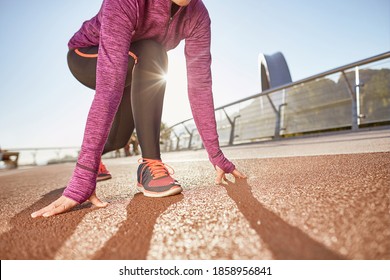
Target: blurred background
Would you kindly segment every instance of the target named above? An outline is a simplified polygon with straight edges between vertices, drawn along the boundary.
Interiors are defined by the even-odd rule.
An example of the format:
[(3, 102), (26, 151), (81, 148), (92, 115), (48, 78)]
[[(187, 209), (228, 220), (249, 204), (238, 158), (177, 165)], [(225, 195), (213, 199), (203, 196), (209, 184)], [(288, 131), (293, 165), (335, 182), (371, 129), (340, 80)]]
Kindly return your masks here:
[[(215, 106), (218, 107), (256, 95), (262, 91), (259, 67), (259, 54), (283, 53), (293, 82), (348, 64), (385, 53), (390, 51), (390, 0), (323, 1), (317, 0), (300, 0), (296, 1), (278, 0), (217, 1), (203, 0), (209, 11), (212, 21), (213, 87)], [(102, 1), (94, 1), (0, 0), (0, 51), (2, 58), (0, 65), (0, 145), (2, 149), (19, 150), (28, 149), (19, 160), (21, 164), (26, 163), (46, 164), (50, 159), (74, 160), (81, 142), (86, 119), (94, 92), (80, 84), (71, 74), (66, 63), (67, 43), (70, 38), (80, 27), (83, 22), (96, 14)], [(275, 108), (287, 102), (296, 106), (285, 107), (284, 119), (279, 120), (279, 136), (319, 129), (308, 124), (302, 128), (302, 120), (308, 120), (317, 114), (301, 114), (301, 120), (287, 117), (296, 114), (300, 106), (308, 107), (295, 100), (316, 99), (321, 104), (330, 97), (313, 97), (309, 91), (297, 99), (297, 86), (286, 92), (274, 93), (216, 112), (219, 123), (221, 142), (228, 145), (232, 139), (235, 143), (246, 141), (256, 141), (265, 137), (275, 137)], [(192, 117), (187, 97), (187, 89), (184, 50), (184, 41), (176, 49), (169, 52), (169, 70), (163, 117), (164, 127), (169, 127)], [(353, 82), (352, 89), (356, 86), (355, 67), (348, 72), (335, 74), (320, 85), (316, 83), (312, 88), (326, 88), (328, 92), (339, 92), (333, 101), (344, 108), (352, 107), (344, 101), (349, 98), (346, 80)], [(180, 148), (202, 148), (191, 122), (168, 136), (163, 144), (166, 150)], [(267, 125), (258, 132), (241, 116), (250, 106), (259, 106), (270, 116), (255, 121)], [(336, 121), (331, 121), (330, 127), (350, 127), (351, 112), (342, 108)], [(377, 70), (389, 68), (387, 60), (367, 68)], [(238, 123), (231, 139), (232, 121), (236, 116)], [(388, 72), (381, 71), (382, 81), (388, 81)], [(180, 132), (186, 134), (185, 139), (177, 143)], [(388, 85), (384, 84), (386, 94), (388, 94)], [(389, 107), (383, 104), (385, 114)], [(339, 77), (346, 78), (342, 85)], [(256, 134), (249, 135), (245, 128)], [(335, 115), (328, 110), (325, 115)], [(332, 107), (338, 112), (340, 107)]]

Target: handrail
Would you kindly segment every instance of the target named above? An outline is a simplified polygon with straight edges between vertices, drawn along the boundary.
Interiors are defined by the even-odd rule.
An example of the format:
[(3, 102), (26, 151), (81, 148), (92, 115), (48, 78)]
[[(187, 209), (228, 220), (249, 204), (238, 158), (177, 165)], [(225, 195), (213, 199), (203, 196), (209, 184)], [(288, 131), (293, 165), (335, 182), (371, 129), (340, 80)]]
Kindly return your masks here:
[[(374, 56), (348, 64), (314, 75), (308, 77), (300, 80), (277, 87), (255, 94), (233, 102), (224, 105), (216, 108), (215, 107), (214, 111), (221, 110), (227, 107), (229, 107), (248, 100), (262, 96), (265, 96), (278, 91), (298, 85), (304, 83), (312, 81), (322, 77), (326, 76), (346, 70), (354, 67), (363, 65), (388, 58), (390, 58), (390, 51)], [(184, 123), (193, 119), (192, 117), (188, 119), (184, 120), (173, 125), (166, 129), (170, 129), (180, 124)]]
[[(344, 129), (349, 127), (353, 131), (358, 131), (360, 127), (377, 123), (385, 123), (390, 121), (390, 118), (386, 116), (384, 105), (377, 100), (374, 93), (370, 108), (376, 108), (365, 121), (366, 115), (359, 114), (361, 109), (360, 100), (360, 91), (365, 92), (360, 82), (359, 73), (361, 67), (378, 61), (383, 64), (387, 62), (390, 57), (390, 51), (348, 64), (299, 80), (266, 90), (261, 92), (221, 106), (214, 109), (215, 112), (225, 112), (227, 123), (230, 123), (230, 130), (229, 139), (225, 139), (227, 136), (227, 128), (219, 128), (224, 131), (224, 140), (228, 146), (234, 145), (236, 137), (239, 144), (247, 141), (253, 142), (256, 139), (278, 139), (287, 135), (294, 135), (297, 133), (307, 133), (332, 129)], [(337, 114), (336, 119), (331, 116), (325, 118), (320, 111), (316, 117), (325, 122), (328, 120), (330, 122), (321, 127), (316, 121), (314, 125), (301, 122), (301, 127), (296, 123), (299, 118), (291, 115), (295, 105), (289, 105), (285, 98), (290, 98), (292, 94), (300, 91), (301, 86), (309, 90), (311, 84), (322, 80), (333, 74), (340, 74), (345, 81), (348, 87), (348, 92), (350, 96), (349, 100), (351, 108), (350, 121), (345, 113), (349, 111), (347, 103), (341, 110), (342, 114)], [(232, 121), (233, 115), (229, 116), (225, 109), (242, 104), (247, 101), (255, 100), (260, 97), (266, 97), (268, 100), (266, 107), (271, 110), (270, 114), (267, 118), (273, 122), (273, 132), (271, 132), (272, 127), (267, 120), (263, 126), (258, 123), (255, 134), (243, 130), (243, 125), (249, 121), (245, 116), (242, 122), (238, 124), (240, 133), (235, 135), (236, 127), (236, 123)], [(181, 136), (177, 137), (176, 128), (193, 121), (193, 117), (179, 122), (165, 129), (171, 131), (176, 135), (177, 140), (176, 145), (176, 150), (179, 150), (179, 144)], [(186, 149), (192, 149), (193, 134), (186, 129), (185, 144), (181, 144)], [(347, 78), (346, 72), (353, 72), (355, 78), (354, 85), (349, 82), (349, 75)], [(175, 140), (168, 140), (166, 150), (172, 150), (171, 145)], [(252, 110), (255, 110), (256, 104), (244, 105)], [(261, 99), (261, 108), (258, 110), (263, 110), (263, 104)], [(199, 138), (194, 145), (199, 146)], [(280, 97), (276, 101), (272, 97)], [(315, 103), (317, 110), (319, 104)], [(295, 123), (290, 119), (295, 118)], [(305, 123), (307, 127), (302, 127)], [(246, 134), (251, 136), (246, 136), (241, 136)], [(261, 111), (263, 116), (265, 112)], [(315, 98), (313, 102), (317, 102)], [(343, 85), (338, 90), (342, 89)]]
[[(62, 159), (60, 159), (60, 153), (64, 151), (71, 150), (73, 150), (73, 152), (79, 153), (79, 152), (81, 148), (80, 146), (67, 146), (63, 147), (47, 147), (25, 148), (6, 148), (2, 150), (13, 152), (17, 152), (22, 154), (24, 159), (22, 163), (18, 163), (18, 165), (38, 165), (37, 160), (37, 155), (43, 152), (44, 151), (49, 151), (49, 153), (53, 154), (53, 152), (56, 156), (56, 158), (47, 158), (44, 160), (46, 163), (51, 161), (54, 162), (65, 162), (70, 160), (70, 158)], [(26, 155), (30, 152), (30, 156)], [(17, 161), (21, 161), (20, 157)], [(29, 160), (26, 161), (26, 156)], [(74, 156), (71, 157), (75, 158)]]
[[(316, 79), (336, 73), (358, 66), (364, 65), (390, 57), (390, 51), (365, 59), (352, 63), (339, 67), (305, 78), (300, 80), (267, 90), (239, 100), (233, 102), (219, 107), (215, 108), (215, 111), (220, 110), (233, 105), (252, 99), (258, 97), (268, 95), (274, 92), (280, 91), (280, 90), (292, 87), (296, 85), (312, 81)], [(186, 120), (187, 121), (193, 118)]]
[[(267, 96), (275, 92), (298, 85), (304, 83), (312, 81), (335, 73), (342, 72), (346, 70), (354, 67), (363, 65), (367, 64), (388, 58), (390, 58), (390, 51), (374, 56), (352, 63), (329, 70), (297, 81), (290, 83), (261, 92), (244, 98), (224, 105), (216, 108), (215, 107), (214, 111), (226, 109), (224, 108), (231, 106), (262, 96)], [(72, 147), (49, 147), (27, 148), (8, 148), (5, 150), (12, 151), (28, 151), (51, 150), (59, 150), (74, 149), (76, 150), (82, 148), (79, 146), (74, 146)], [(173, 125), (167, 128), (167, 130), (171, 129), (176, 126), (187, 122), (193, 120), (193, 118), (189, 118)]]

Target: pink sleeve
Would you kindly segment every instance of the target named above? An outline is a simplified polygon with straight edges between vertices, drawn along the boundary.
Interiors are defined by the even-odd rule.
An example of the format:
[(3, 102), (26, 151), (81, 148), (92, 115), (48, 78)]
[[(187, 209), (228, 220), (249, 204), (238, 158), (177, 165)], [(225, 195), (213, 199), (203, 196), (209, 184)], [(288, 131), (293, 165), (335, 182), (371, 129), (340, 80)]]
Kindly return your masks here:
[(185, 49), (185, 53), (187, 65), (188, 89), (189, 99), (194, 120), (210, 160), (212, 164), (217, 166), (227, 173), (230, 173), (236, 168), (224, 155), (220, 148), (216, 126), (212, 88), (211, 62), (210, 45), (211, 40), (210, 19), (206, 10), (198, 20), (198, 24), (195, 28), (190, 37), (186, 39)]
[(65, 196), (81, 203), (87, 200), (96, 188), (96, 177), (103, 149), (106, 141), (116, 112), (122, 96), (127, 71), (128, 59), (128, 52), (137, 17), (137, 9), (136, 0), (132, 1), (120, 0), (104, 0), (101, 12), (101, 26), (97, 70), (96, 87), (96, 91), (88, 116), (81, 149), (75, 169), (71, 179), (63, 194)]

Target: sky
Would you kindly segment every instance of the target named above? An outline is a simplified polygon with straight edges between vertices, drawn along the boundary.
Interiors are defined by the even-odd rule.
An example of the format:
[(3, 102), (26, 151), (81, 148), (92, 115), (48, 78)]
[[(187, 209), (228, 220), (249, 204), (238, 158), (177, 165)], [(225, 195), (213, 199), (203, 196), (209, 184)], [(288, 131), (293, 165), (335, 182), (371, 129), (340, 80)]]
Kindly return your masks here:
[[(340, 66), (390, 51), (390, 0), (242, 0), (203, 0), (209, 12), (212, 22), (212, 64), (214, 105), (218, 107), (260, 92), (258, 57), (260, 53), (267, 54), (282, 52), (288, 64), (293, 82)], [(94, 16), (101, 6), (101, 0), (69, 0), (63, 1), (41, 0), (0, 0), (0, 148), (72, 147), (81, 146), (85, 123), (94, 92), (80, 84), (71, 74), (66, 63), (67, 42), (80, 27), (82, 22)], [(184, 41), (176, 49), (169, 52), (169, 73), (162, 121), (170, 125), (192, 117), (187, 95)]]

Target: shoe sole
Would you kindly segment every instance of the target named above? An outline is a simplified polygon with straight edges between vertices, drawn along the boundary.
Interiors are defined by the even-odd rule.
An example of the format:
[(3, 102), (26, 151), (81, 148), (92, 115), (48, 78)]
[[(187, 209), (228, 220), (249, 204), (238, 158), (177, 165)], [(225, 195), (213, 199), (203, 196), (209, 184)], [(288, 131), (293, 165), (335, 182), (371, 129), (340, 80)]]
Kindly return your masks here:
[(157, 198), (162, 197), (164, 197), (176, 195), (182, 192), (183, 190), (181, 186), (175, 186), (168, 190), (163, 192), (153, 192), (146, 190), (145, 190), (143, 186), (139, 184), (137, 184), (137, 190), (143, 193), (144, 196)]

